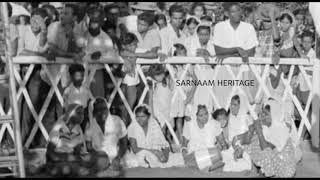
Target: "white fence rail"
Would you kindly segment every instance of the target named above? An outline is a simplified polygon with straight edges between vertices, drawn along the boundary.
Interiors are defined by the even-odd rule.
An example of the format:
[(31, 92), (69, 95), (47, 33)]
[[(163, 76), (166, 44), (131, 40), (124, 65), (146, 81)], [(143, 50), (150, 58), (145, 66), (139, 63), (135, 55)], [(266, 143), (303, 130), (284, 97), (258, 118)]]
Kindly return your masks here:
[[(63, 70), (64, 72), (68, 64), (76, 63), (73, 60), (64, 58), (58, 58), (54, 61), (48, 61), (42, 57), (32, 56), (22, 56), (13, 58), (14, 64), (29, 64), (28, 69), (23, 79), (15, 67), (14, 72), (18, 86), (17, 97), (19, 101), (23, 96), (35, 121), (31, 132), (24, 145), (25, 149), (29, 147), (34, 138), (36, 133), (39, 129), (46, 140), (48, 141), (49, 136), (47, 131), (42, 122), (51, 100), (54, 94), (56, 95), (60, 104), (63, 105), (64, 101), (61, 93), (58, 88), (58, 84), (61, 78)], [(280, 78), (285, 85), (285, 90), (283, 95), (283, 99), (290, 98), (297, 109), (301, 117), (301, 122), (297, 130), (300, 137), (302, 136), (303, 126), (312, 134), (313, 145), (319, 146), (319, 120), (320, 98), (320, 61), (316, 59), (311, 60), (286, 58), (280, 60), (279, 64), (283, 64), (290, 65), (290, 71), (288, 79)], [(259, 84), (258, 90), (256, 97), (263, 93), (267, 96), (271, 95), (264, 83), (269, 73), (269, 67), (272, 63), (272, 60), (268, 58), (250, 58), (248, 64), (244, 64), (240, 58), (226, 58), (221, 66), (219, 63), (214, 69), (215, 73), (211, 79), (215, 80), (219, 70), (223, 66), (227, 69), (233, 79), (241, 79), (241, 73), (234, 74), (230, 65), (239, 65), (239, 72), (244, 71), (244, 68), (250, 68)], [(30, 78), (36, 64), (41, 64), (51, 83), (51, 88), (38, 114), (37, 113), (26, 88), (26, 84)], [(110, 77), (115, 87), (108, 101), (109, 108), (110, 107), (117, 93), (118, 93), (131, 119), (135, 118), (124, 95), (120, 87), (122, 80), (114, 77), (109, 64), (122, 64), (120, 58), (103, 57), (101, 61), (85, 61), (87, 65), (104, 63), (106, 71)], [(306, 81), (308, 86), (311, 90), (307, 103), (304, 110), (297, 98), (292, 92), (290, 85), (295, 65), (297, 65)], [(201, 57), (171, 57), (165, 61), (166, 67), (169, 71), (171, 77), (176, 79), (172, 71), (172, 64), (186, 64), (185, 72), (178, 79), (183, 79), (189, 67), (194, 66), (200, 70), (203, 64), (217, 64), (212, 58), (210, 62), (205, 62)], [(137, 65), (138, 72), (145, 86), (142, 94), (138, 102), (142, 103), (149, 89), (147, 83), (147, 79), (142, 70), (140, 65), (161, 63), (157, 60), (139, 59)], [(53, 76), (48, 69), (49, 64), (55, 64), (62, 65), (58, 76)], [(222, 104), (217, 99), (218, 94), (214, 93), (213, 88), (208, 87), (207, 89), (213, 101), (216, 108)], [(0, 130), (0, 143), (6, 129), (12, 134), (12, 127), (5, 123)], [(228, 99), (230, 101), (232, 96), (236, 94), (237, 90), (243, 91), (242, 87), (233, 87)], [(307, 76), (305, 66), (313, 69), (312, 82)], [(93, 79), (95, 71), (91, 71), (88, 75), (89, 84)], [(184, 97), (186, 96), (179, 85), (175, 93), (179, 93)], [(312, 119), (308, 118), (308, 114), (312, 104)], [(263, 72), (258, 71), (259, 65), (265, 65)], [(5, 115), (3, 108), (0, 103), (0, 114)], [(254, 114), (253, 110), (256, 105), (249, 105), (253, 116)], [(170, 127), (170, 131), (173, 135), (176, 142), (178, 140)], [(225, 109), (229, 107), (229, 103), (227, 101)], [(174, 99), (177, 97), (174, 94)], [(11, 110), (7, 113), (10, 114)], [(89, 59), (85, 57), (84, 59)]]

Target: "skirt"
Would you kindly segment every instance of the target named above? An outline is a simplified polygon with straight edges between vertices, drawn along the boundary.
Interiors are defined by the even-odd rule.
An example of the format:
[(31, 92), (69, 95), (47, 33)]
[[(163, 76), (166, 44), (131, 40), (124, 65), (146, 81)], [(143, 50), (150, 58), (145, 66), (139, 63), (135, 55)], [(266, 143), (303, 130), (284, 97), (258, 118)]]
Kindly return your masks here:
[(297, 161), (296, 150), (292, 142), (291, 138), (289, 138), (285, 146), (281, 152), (280, 150), (280, 152), (275, 149), (268, 148), (263, 150), (261, 150), (258, 137), (255, 135), (252, 140), (251, 144), (245, 147), (245, 150), (249, 155), (255, 165), (261, 168), (261, 172), (267, 177), (282, 177), (286, 178), (289, 177), (293, 177), (295, 174)]

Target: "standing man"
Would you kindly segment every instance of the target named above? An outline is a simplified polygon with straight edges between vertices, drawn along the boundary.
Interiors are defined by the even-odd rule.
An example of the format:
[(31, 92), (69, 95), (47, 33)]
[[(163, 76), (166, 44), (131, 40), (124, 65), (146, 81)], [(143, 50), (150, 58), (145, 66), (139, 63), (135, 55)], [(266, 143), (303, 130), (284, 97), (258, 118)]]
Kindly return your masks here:
[[(84, 36), (77, 38), (77, 45), (82, 48), (86, 55), (89, 55), (91, 60), (98, 60), (104, 55), (116, 56), (116, 47), (113, 43), (112, 40), (101, 28), (104, 18), (103, 12), (99, 8), (95, 8), (92, 12), (93, 12), (89, 20), (88, 32), (84, 33)], [(90, 85), (91, 91), (94, 97), (100, 96), (101, 97), (106, 97), (106, 84), (105, 80), (107, 75), (103, 64), (90, 65), (89, 71), (96, 71), (94, 78)]]
[(173, 45), (178, 43), (183, 44), (184, 44), (186, 37), (186, 35), (182, 32), (181, 28), (183, 24), (183, 20), (184, 20), (186, 14), (183, 7), (179, 5), (175, 4), (171, 6), (169, 10), (170, 22), (167, 27), (164, 28), (160, 30), (160, 34), (162, 46), (162, 50), (161, 52), (165, 54), (171, 56), (173, 53)]
[[(241, 57), (243, 60), (243, 62), (248, 62), (248, 57), (253, 57), (255, 53), (255, 49), (258, 44), (257, 36), (254, 28), (251, 24), (241, 21), (242, 11), (238, 3), (234, 2), (228, 2), (224, 4), (224, 8), (227, 12), (229, 19), (216, 24), (214, 31), (214, 44), (217, 57), (217, 60), (222, 62), (223, 58), (230, 57)], [(228, 97), (233, 87), (215, 87), (216, 93), (223, 95), (219, 97), (219, 103), (225, 108), (228, 104)], [(220, 70), (221, 73), (218, 74), (217, 79), (225, 79), (227, 78), (232, 79), (225, 66), (222, 66)], [(243, 74), (242, 79), (248, 80), (247, 79), (251, 80), (252, 79), (248, 65), (246, 69)], [(252, 90), (253, 87), (249, 87), (245, 89), (251, 103), (253, 101)], [(237, 75), (239, 71), (239, 66), (232, 66), (233, 72)]]
[[(80, 48), (76, 47), (75, 37), (73, 30), (77, 19), (77, 15), (78, 9), (76, 5), (72, 4), (66, 4), (62, 10), (62, 12), (60, 15), (60, 21), (54, 22), (49, 25), (47, 39), (48, 39), (49, 53), (52, 59), (54, 59), (57, 57), (62, 57), (71, 58), (76, 61), (80, 61), (84, 55), (84, 53), (80, 52)], [(49, 115), (48, 115), (45, 127), (50, 130), (53, 125), (55, 121), (54, 120), (62, 114), (62, 107), (57, 98), (55, 94), (48, 109)], [(56, 77), (61, 74), (61, 81), (58, 86), (61, 93), (63, 88), (67, 87), (70, 82), (68, 72), (68, 67), (61, 73), (60, 72), (62, 65), (47, 65), (50, 72), (54, 80), (58, 78)], [(42, 79), (48, 83), (48, 85), (51, 85), (49, 79), (46, 74), (42, 73)]]

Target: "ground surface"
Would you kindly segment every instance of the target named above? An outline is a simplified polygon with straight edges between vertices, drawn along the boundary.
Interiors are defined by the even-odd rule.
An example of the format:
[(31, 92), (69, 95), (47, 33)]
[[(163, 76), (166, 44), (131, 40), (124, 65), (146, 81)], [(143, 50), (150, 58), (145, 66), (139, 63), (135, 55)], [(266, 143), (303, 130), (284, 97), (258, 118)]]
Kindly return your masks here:
[[(144, 178), (153, 177), (208, 177), (257, 177), (257, 175), (255, 174), (245, 175), (245, 173), (221, 173), (221, 170), (217, 170), (216, 172), (210, 173), (201, 173), (195, 170), (183, 168), (170, 168), (166, 169), (156, 168), (152, 169), (142, 168), (131, 168), (133, 169), (129, 169), (125, 170), (125, 172), (124, 176), (127, 177), (146, 177)], [(319, 153), (305, 152), (303, 156), (303, 158), (302, 162), (298, 165), (296, 175), (295, 177), (320, 177), (320, 157)]]
[[(168, 168), (164, 169), (160, 168), (135, 168), (125, 169), (123, 175), (125, 177), (142, 177), (146, 178), (153, 177), (189, 177), (193, 178), (200, 177), (260, 177), (255, 173), (247, 173), (243, 172), (239, 173), (229, 173), (223, 172), (222, 174), (222, 169), (219, 169), (213, 172), (209, 173), (200, 172), (196, 170), (192, 169), (184, 168), (180, 168), (174, 167), (176, 168)], [(295, 178), (296, 177), (320, 177), (320, 151), (313, 151), (310, 147), (309, 142), (302, 143), (303, 149), (303, 156), (302, 161), (298, 164)], [(45, 175), (38, 175), (31, 177), (48, 177)]]
[[(231, 173), (221, 172), (221, 169), (215, 171), (211, 173), (202, 173), (192, 169), (182, 168), (169, 168), (165, 169), (157, 168), (150, 169), (144, 168), (133, 168), (129, 169), (126, 169), (124, 173), (124, 177), (146, 177), (144, 178), (153, 177), (209, 177), (258, 177), (258, 175), (254, 173), (249, 174), (243, 173)], [(310, 141), (305, 141), (302, 145), (304, 153), (303, 154), (302, 162), (299, 163), (297, 167), (296, 176), (294, 177), (320, 177), (320, 152), (312, 150), (310, 146)]]

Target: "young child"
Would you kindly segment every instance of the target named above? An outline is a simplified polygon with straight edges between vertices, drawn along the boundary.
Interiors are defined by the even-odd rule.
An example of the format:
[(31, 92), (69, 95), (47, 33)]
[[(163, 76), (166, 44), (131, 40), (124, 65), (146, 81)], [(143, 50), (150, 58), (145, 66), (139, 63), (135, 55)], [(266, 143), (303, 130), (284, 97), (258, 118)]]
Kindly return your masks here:
[[(136, 62), (137, 58), (130, 56), (126, 55), (126, 56), (122, 55), (123, 61), (124, 59), (124, 64), (122, 68), (122, 71), (126, 74), (123, 80), (123, 84), (125, 85), (125, 92), (126, 98), (128, 101), (130, 107), (132, 110), (134, 106), (137, 99), (136, 95), (137, 93), (137, 86), (140, 82), (138, 72), (136, 69)], [(125, 33), (127, 34), (123, 34), (120, 38), (120, 41), (124, 50), (133, 54), (136, 52), (138, 40), (136, 36), (134, 34), (130, 33)]]
[(303, 57), (307, 58), (312, 59), (316, 58), (316, 54), (313, 48), (312, 48), (314, 45), (314, 33), (310, 32), (304, 32), (302, 35), (302, 47), (303, 53), (302, 57), (305, 58)]
[(251, 170), (252, 165), (251, 162), (250, 158), (248, 154), (243, 151), (245, 150), (238, 145), (232, 146), (228, 139), (228, 115), (227, 111), (223, 108), (220, 109), (217, 109), (213, 114), (213, 118), (219, 122), (221, 126), (222, 130), (221, 134), (216, 137), (217, 141), (217, 146), (220, 150), (221, 151), (222, 159), (225, 164), (223, 168), (223, 171), (230, 172), (230, 171), (234, 172), (238, 172), (246, 170)]
[(218, 146), (221, 150), (225, 150), (229, 148), (228, 133), (228, 127), (227, 129), (228, 121), (228, 115), (227, 111), (223, 108), (215, 110), (213, 114), (212, 113), (213, 118), (219, 122), (221, 126), (222, 130), (221, 134), (217, 137)]
[[(80, 104), (83, 108), (87, 109), (88, 102), (94, 98), (89, 88), (85, 86), (83, 82), (84, 78), (84, 72), (85, 70), (83, 66), (79, 64), (74, 64), (69, 67), (69, 71), (72, 83), (64, 90), (63, 96), (64, 104), (64, 108), (68, 107), (68, 105), (76, 103), (76, 104)], [(87, 110), (85, 110), (85, 119), (83, 123), (81, 125), (83, 131), (85, 129), (88, 118), (87, 114)]]
[[(124, 62), (122, 69), (122, 71), (126, 74), (123, 80), (125, 96), (131, 109), (133, 109), (136, 104), (137, 99), (137, 94), (139, 94), (137, 87), (139, 85), (140, 81), (138, 72), (136, 68), (136, 62), (137, 58), (153, 59), (156, 58), (154, 52), (150, 51), (146, 51), (145, 49), (137, 48), (138, 46), (138, 39), (135, 34), (131, 33), (125, 33), (120, 36), (120, 41), (122, 45), (122, 50), (120, 54)], [(128, 124), (130, 123), (125, 123)]]
[(170, 117), (170, 112), (171, 108), (170, 104), (172, 96), (172, 83), (170, 79), (170, 77), (168, 73), (163, 65), (152, 65), (149, 70), (148, 74), (152, 79), (152, 86), (150, 90), (150, 94), (149, 98), (150, 100), (150, 104), (153, 114), (158, 121), (165, 136), (169, 142), (171, 144), (172, 144), (172, 140), (170, 137), (170, 133), (168, 132), (168, 128), (166, 122), (170, 123), (171, 127), (174, 128), (174, 125), (173, 118)]
[(80, 125), (83, 120), (84, 116), (84, 111), (82, 106), (77, 104), (71, 104), (67, 106), (65, 114), (56, 122), (51, 131), (49, 135), (49, 143), (47, 147), (46, 157), (47, 165), (48, 170), (51, 175), (56, 176), (62, 175), (63, 176), (74, 175), (74, 173), (83, 175), (89, 173), (88, 170), (79, 167), (79, 163), (74, 163), (82, 161), (80, 157), (81, 151), (81, 147), (85, 144), (83, 132), (81, 129)]
[[(180, 142), (182, 142), (183, 120), (186, 114), (186, 106), (191, 103), (196, 88), (195, 86), (189, 87), (191, 86), (182, 86), (182, 88), (186, 96), (186, 98), (184, 101), (183, 97), (179, 91), (177, 86), (175, 86), (173, 92), (173, 96), (171, 102), (171, 106), (175, 108), (171, 108), (171, 117), (175, 118), (175, 123), (177, 131), (177, 135), (179, 139)], [(187, 51), (185, 47), (181, 44), (175, 44), (174, 47), (175, 47), (174, 56), (185, 56), (187, 55)], [(174, 71), (176, 80), (180, 80), (181, 77), (186, 67), (183, 65), (173, 65), (175, 72)], [(182, 80), (195, 80), (197, 79), (193, 72), (193, 70), (191, 66)], [(174, 95), (176, 92), (176, 96)]]

